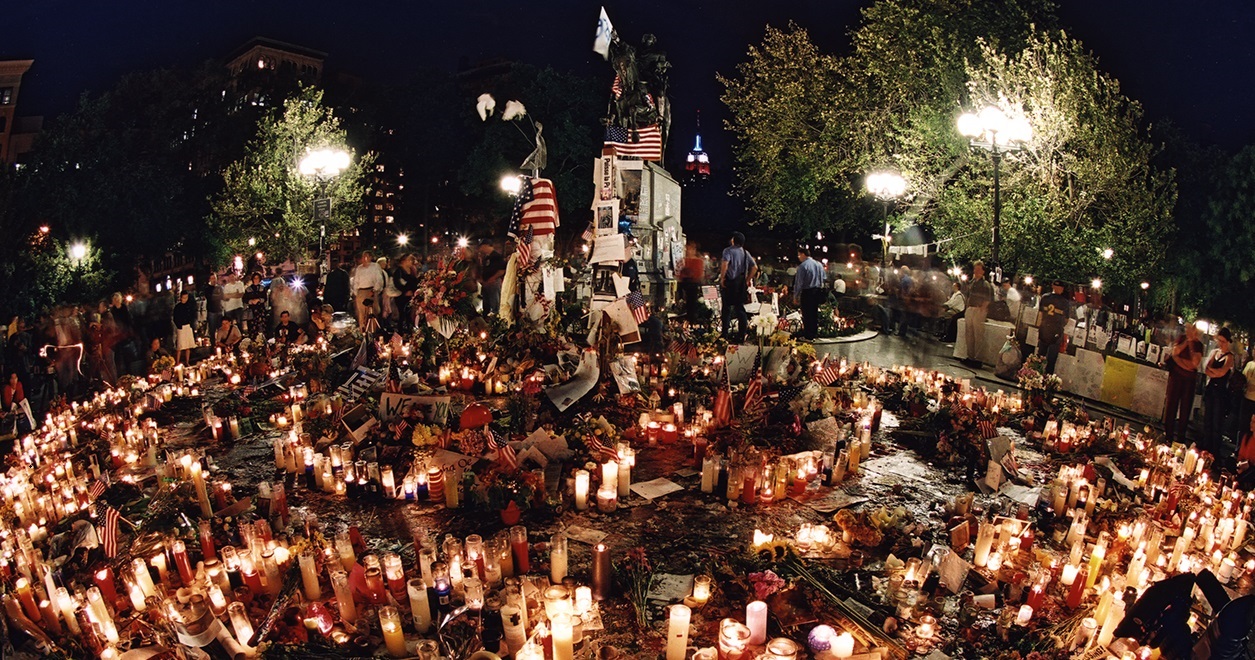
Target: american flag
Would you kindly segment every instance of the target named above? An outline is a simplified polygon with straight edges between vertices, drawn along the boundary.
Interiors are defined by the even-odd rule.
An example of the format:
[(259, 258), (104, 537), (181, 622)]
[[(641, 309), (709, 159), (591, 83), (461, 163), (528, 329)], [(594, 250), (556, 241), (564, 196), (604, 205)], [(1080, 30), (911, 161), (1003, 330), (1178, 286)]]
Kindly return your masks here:
[(763, 399), (763, 379), (761, 375), (761, 370), (757, 370), (751, 378), (748, 385), (743, 406), (744, 411), (752, 410), (762, 403)]
[(519, 264), (518, 268), (525, 268), (531, 264), (531, 250), (534, 233), (533, 228), (529, 226), (522, 236), (516, 239), (516, 251)]
[(120, 515), (118, 510), (110, 506), (106, 507), (106, 511), (104, 517), (104, 526), (102, 534), (102, 540), (106, 556), (112, 558), (116, 556), (117, 552), (118, 526)]
[(401, 441), (404, 438), (406, 433), (410, 431), (411, 427), (410, 423), (404, 418), (400, 418), (391, 424), (390, 427), (393, 431), (395, 440)]
[(521, 236), (525, 228), (530, 227), (536, 236), (553, 235), (560, 224), (555, 189), (551, 180), (539, 178), (535, 179), (524, 178), (509, 221), (507, 235), (513, 238)]
[(595, 457), (599, 455), (602, 460), (611, 461), (618, 461), (618, 455), (617, 451), (601, 443), (594, 434), (588, 434), (585, 441), (591, 455)]
[(497, 451), (498, 455), (498, 460), (504, 465), (511, 470), (517, 470), (519, 466), (519, 462), (515, 450), (507, 444), (500, 446)]
[(638, 291), (631, 291), (626, 297), (626, 301), (631, 309), (635, 320), (638, 324), (642, 324), (649, 319), (650, 314), (645, 297)]
[(95, 480), (89, 488), (89, 497), (94, 500), (99, 498), (106, 492), (108, 485), (102, 473), (102, 477)]
[(815, 374), (814, 381), (825, 387), (830, 385), (838, 379), (840, 372), (838, 365), (834, 364), (830, 364), (825, 360)]
[(620, 99), (622, 92), (622, 85), (620, 76), (617, 73), (612, 84), (611, 91), (615, 99)]
[(688, 345), (683, 341), (679, 339), (675, 339), (668, 346), (667, 352), (676, 353), (684, 353), (687, 351)]
[(732, 400), (730, 390), (723, 388), (716, 395), (714, 406), (714, 418), (717, 420), (723, 420), (723, 423), (732, 418), (733, 413)]
[(776, 407), (787, 405), (799, 395), (802, 389), (800, 386), (792, 386), (790, 387), (785, 387), (778, 392), (776, 403)]
[(995, 425), (990, 421), (986, 420), (978, 421), (978, 429), (983, 439), (992, 439), (998, 435)]
[(607, 126), (605, 131), (604, 148), (619, 157), (634, 157), (643, 160), (652, 160), (657, 161), (662, 159), (662, 137), (660, 128), (656, 123), (635, 130), (617, 126)]
[(582, 240), (587, 241), (592, 240), (594, 236), (594, 226), (591, 222), (587, 228), (582, 235)]
[(243, 396), (248, 397), (257, 391), (257, 387), (254, 383), (250, 383), (243, 388)]

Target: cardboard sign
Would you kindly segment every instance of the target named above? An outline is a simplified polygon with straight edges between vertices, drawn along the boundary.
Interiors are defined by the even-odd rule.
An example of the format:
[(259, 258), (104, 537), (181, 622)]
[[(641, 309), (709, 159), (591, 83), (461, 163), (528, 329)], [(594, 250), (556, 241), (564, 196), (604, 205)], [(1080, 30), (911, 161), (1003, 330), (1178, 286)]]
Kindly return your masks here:
[(378, 414), (380, 419), (386, 423), (397, 417), (402, 416), (412, 407), (420, 407), (427, 423), (446, 424), (449, 413), (451, 397), (447, 396), (423, 396), (389, 392), (384, 392), (380, 398)]

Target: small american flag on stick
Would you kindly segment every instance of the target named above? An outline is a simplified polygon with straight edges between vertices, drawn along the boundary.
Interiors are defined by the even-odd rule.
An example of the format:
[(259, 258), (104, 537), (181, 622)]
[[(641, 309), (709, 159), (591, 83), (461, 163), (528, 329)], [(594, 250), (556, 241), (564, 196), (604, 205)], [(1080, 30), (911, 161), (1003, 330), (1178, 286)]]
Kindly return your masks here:
[(630, 291), (626, 297), (626, 301), (631, 309), (634, 318), (638, 324), (642, 324), (649, 319), (650, 314), (645, 297), (638, 291)]
[(106, 491), (109, 485), (104, 480), (103, 473), (102, 477), (95, 480), (89, 488), (89, 495), (92, 500), (99, 499)]
[(112, 558), (117, 555), (118, 526), (120, 515), (119, 511), (110, 506), (106, 507), (103, 530), (101, 535), (105, 553), (107, 557)]
[(517, 470), (519, 466), (519, 462), (515, 450), (507, 444), (503, 444), (498, 449), (498, 460), (505, 466), (511, 470)]

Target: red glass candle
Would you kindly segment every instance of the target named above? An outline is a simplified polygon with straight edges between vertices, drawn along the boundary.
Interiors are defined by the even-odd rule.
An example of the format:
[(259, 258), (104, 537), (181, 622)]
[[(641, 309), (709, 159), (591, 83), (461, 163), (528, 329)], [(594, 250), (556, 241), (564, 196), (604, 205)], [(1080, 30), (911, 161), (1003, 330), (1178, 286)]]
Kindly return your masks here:
[(118, 599), (115, 583), (115, 576), (111, 566), (106, 566), (94, 573), (94, 583), (100, 591), (105, 602), (111, 606), (115, 606)]
[(211, 520), (202, 520), (199, 524), (199, 535), (203, 559), (207, 561), (216, 557), (215, 545), (213, 539)]
[(1084, 593), (1089, 571), (1087, 566), (1083, 566), (1072, 585), (1068, 597), (1067, 602), (1068, 608), (1075, 609), (1079, 607), (1083, 598)]
[(175, 540), (172, 544), (172, 552), (181, 580), (184, 585), (191, 585), (194, 580), (194, 574), (192, 570), (184, 542), (181, 540)]

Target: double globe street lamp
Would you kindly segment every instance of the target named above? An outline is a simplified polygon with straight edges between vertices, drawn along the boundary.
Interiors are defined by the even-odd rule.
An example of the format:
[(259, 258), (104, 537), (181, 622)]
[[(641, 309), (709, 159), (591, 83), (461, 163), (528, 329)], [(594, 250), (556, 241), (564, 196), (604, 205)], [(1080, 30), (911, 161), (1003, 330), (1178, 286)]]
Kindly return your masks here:
[(351, 165), (351, 154), (345, 149), (324, 147), (308, 150), (298, 163), (298, 172), (303, 176), (313, 179), (317, 185), (318, 191), (314, 201), (314, 219), (320, 224), (319, 247), (319, 256), (323, 251), (327, 224), (330, 220), (331, 211), (330, 200), (326, 195), (328, 184)]
[(971, 147), (982, 149), (991, 153), (994, 167), (994, 211), (992, 233), (991, 259), (996, 267), (999, 263), (1001, 202), (1000, 197), (1000, 164), (1004, 154), (1016, 152), (1024, 149), (1033, 136), (1032, 128), (1026, 119), (1020, 117), (1010, 118), (997, 106), (989, 106), (977, 112), (968, 112), (959, 116), (957, 123), (959, 133), (968, 139)]
[(874, 235), (873, 238), (879, 238), (882, 242), (882, 265), (888, 266), (889, 243), (893, 240), (888, 218), (889, 207), (906, 192), (906, 181), (898, 172), (889, 170), (872, 171), (867, 175), (865, 184), (867, 191), (883, 203), (884, 234)]

